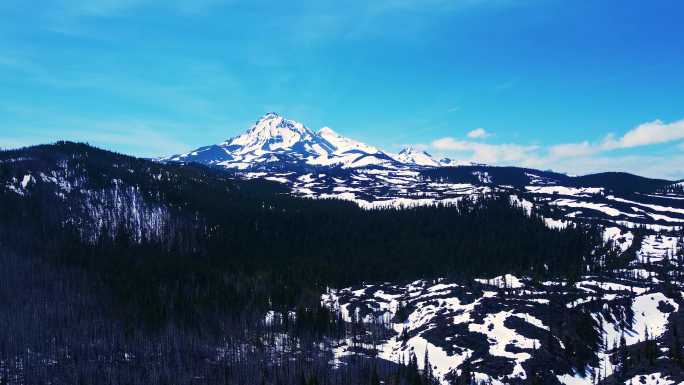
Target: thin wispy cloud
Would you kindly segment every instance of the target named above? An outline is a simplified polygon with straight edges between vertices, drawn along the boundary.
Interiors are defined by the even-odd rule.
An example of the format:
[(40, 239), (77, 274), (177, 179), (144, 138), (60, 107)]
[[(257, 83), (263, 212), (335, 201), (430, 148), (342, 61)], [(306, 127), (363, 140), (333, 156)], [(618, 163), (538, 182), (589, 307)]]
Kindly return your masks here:
[(446, 11), (456, 11), (469, 8), (469, 7), (484, 6), (501, 7), (514, 5), (516, 1), (506, 0), (379, 0), (367, 2), (369, 9), (377, 11), (386, 11), (409, 10), (413, 11), (420, 10), (428, 10), (445, 12)]
[(157, 157), (165, 154), (185, 152), (189, 148), (187, 144), (180, 140), (163, 134), (159, 127), (142, 121), (113, 121), (111, 122), (95, 122), (91, 123), (93, 129), (68, 131), (66, 135), (74, 140), (80, 141), (108, 149), (127, 148), (132, 153), (142, 157)]
[(147, 7), (158, 7), (185, 13), (196, 13), (208, 10), (214, 6), (231, 3), (227, 0), (195, 0), (191, 1), (177, 0), (91, 0), (87, 1), (75, 0), (63, 0), (56, 1), (52, 8), (53, 12), (61, 12), (62, 16), (105, 17), (119, 16), (127, 12)]
[(498, 92), (510, 89), (514, 87), (515, 87), (519, 80), (515, 79), (511, 79), (504, 82), (498, 84), (493, 88)]
[(0, 147), (5, 149), (22, 147), (65, 140), (88, 143), (105, 149), (118, 151), (141, 157), (154, 157), (187, 151), (197, 144), (188, 142), (187, 138), (179, 136), (179, 132), (188, 134), (198, 130), (209, 129), (209, 127), (201, 127), (190, 124), (171, 121), (119, 117), (92, 119), (73, 117), (61, 117), (42, 127), (21, 127), (14, 131), (23, 132), (22, 136), (8, 137), (0, 137)]
[(4, 55), (0, 55), (0, 66), (9, 67), (19, 67), (20, 65), (16, 58)]
[(55, 7), (57, 12), (60, 11), (66, 16), (111, 16), (136, 7), (142, 6), (150, 2), (143, 0), (97, 0), (85, 1), (63, 0), (57, 3)]
[(556, 158), (563, 158), (579, 156), (585, 156), (592, 155), (600, 151), (596, 146), (591, 145), (588, 141), (584, 141), (577, 143), (568, 143), (553, 145), (549, 148), (548, 152), (549, 156)]
[(483, 139), (488, 137), (492, 135), (483, 128), (475, 128), (477, 129), (472, 130), (467, 133), (467, 137), (473, 139)]

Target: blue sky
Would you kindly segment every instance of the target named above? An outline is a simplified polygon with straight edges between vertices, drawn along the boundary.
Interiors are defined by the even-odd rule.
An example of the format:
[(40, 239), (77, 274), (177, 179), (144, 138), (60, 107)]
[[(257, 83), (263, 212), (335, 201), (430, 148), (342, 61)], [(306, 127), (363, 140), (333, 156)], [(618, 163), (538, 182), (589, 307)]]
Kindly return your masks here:
[(103, 147), (142, 156), (166, 155), (221, 141), (243, 131), (266, 111), (275, 111), (315, 129), (326, 125), (345, 135), (394, 152), (411, 143), (437, 155), (496, 164), (529, 166), (578, 174), (608, 170), (628, 171), (654, 177), (684, 178), (684, 25), (681, 21), (684, 5), (681, 1), (435, 0), (316, 1), (128, 0), (82, 0), (28, 1), (2, 0), (0, 8), (0, 146), (6, 148), (65, 139), (86, 141)]

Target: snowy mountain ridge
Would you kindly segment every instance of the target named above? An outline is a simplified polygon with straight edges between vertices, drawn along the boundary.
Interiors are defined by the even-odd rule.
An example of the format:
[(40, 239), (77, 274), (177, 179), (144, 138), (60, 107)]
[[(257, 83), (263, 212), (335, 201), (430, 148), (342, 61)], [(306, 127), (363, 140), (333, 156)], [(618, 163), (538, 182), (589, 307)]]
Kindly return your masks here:
[(324, 127), (315, 132), (299, 122), (288, 119), (273, 112), (269, 112), (256, 121), (246, 132), (216, 145), (205, 146), (186, 153), (163, 157), (161, 161), (194, 162), (232, 169), (245, 170), (263, 168), (274, 162), (284, 162), (294, 165), (303, 165), (317, 167), (331, 167), (356, 168), (374, 166), (395, 169), (411, 167), (437, 167), (454, 163), (446, 158), (443, 164), (425, 152), (407, 146), (398, 155), (385, 152), (373, 146), (342, 136), (329, 127)]

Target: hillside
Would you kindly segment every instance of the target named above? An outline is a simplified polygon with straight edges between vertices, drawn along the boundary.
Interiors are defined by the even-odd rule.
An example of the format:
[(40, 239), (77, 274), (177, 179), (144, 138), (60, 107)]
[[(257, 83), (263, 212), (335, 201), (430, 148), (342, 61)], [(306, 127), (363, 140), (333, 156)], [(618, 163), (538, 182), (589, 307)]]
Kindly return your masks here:
[[(673, 182), (620, 174), (572, 177), (552, 172), (511, 167), (422, 165), (394, 160), (390, 164), (353, 167), (303, 165), (300, 161), (236, 168), (210, 162), (151, 161), (109, 152), (82, 144), (64, 142), (0, 152), (0, 247), (2, 251), (6, 336), (23, 335), (21, 339), (4, 339), (0, 365), (0, 376), (22, 384), (49, 378), (65, 382), (98, 383), (104, 373), (117, 373), (123, 383), (145, 383), (145, 373), (154, 367), (167, 378), (201, 378), (202, 384), (242, 381), (295, 384), (301, 380), (364, 384), (375, 378), (410, 383), (482, 381), (496, 383), (613, 383), (656, 373), (678, 380), (681, 292), (683, 202)], [(76, 349), (74, 341), (90, 346), (88, 364), (65, 352)], [(346, 146), (368, 149), (368, 145), (338, 137), (333, 154)], [(195, 358), (183, 354), (184, 365), (171, 364), (179, 351), (192, 351)], [(102, 335), (86, 326), (76, 331), (76, 325), (103, 325)], [(32, 318), (48, 304), (50, 317)], [(149, 353), (150, 345), (164, 352), (160, 357)], [(262, 364), (248, 366), (247, 355)], [(24, 346), (31, 346), (32, 355), (21, 353)], [(104, 344), (102, 336), (118, 342)], [(280, 155), (290, 151), (278, 146)]]

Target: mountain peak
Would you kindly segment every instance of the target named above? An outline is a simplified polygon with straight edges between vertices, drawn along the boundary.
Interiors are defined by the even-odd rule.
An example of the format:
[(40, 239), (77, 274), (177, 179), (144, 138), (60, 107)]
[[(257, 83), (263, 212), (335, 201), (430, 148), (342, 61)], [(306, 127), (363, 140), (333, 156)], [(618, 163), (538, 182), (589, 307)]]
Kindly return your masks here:
[(327, 135), (338, 135), (333, 129), (327, 126), (326, 126), (319, 129), (318, 134), (322, 136)]
[(268, 112), (263, 115), (249, 128), (241, 134), (216, 145), (205, 146), (184, 154), (175, 155), (164, 158), (172, 161), (197, 162), (229, 168), (245, 169), (271, 167), (281, 167), (284, 163), (326, 167), (337, 166), (354, 168), (371, 166), (392, 168), (409, 166), (430, 167), (439, 167), (440, 163), (433, 159), (431, 155), (417, 148), (409, 146), (397, 154), (388, 154), (375, 147), (341, 135), (331, 128), (326, 126), (315, 132), (299, 122), (288, 119), (275, 112)]
[(402, 149), (399, 153), (400, 154), (424, 154), (430, 156), (432, 156), (423, 150), (418, 150), (418, 149), (410, 145), (403, 148)]
[(269, 112), (263, 116), (251, 127), (243, 134), (233, 138), (224, 143), (225, 146), (236, 149), (236, 154), (245, 154), (250, 153), (257, 154), (288, 149), (293, 147), (298, 143), (308, 143), (315, 140), (315, 134), (301, 123), (296, 121), (287, 119), (273, 112)]
[(398, 162), (422, 166), (429, 166), (433, 167), (440, 166), (440, 163), (435, 160), (430, 154), (423, 150), (420, 150), (412, 146), (405, 146), (399, 153), (395, 158)]
[(261, 121), (267, 120), (274, 119), (281, 117), (278, 113), (274, 112), (268, 112), (263, 115), (257, 120), (257, 123)]

